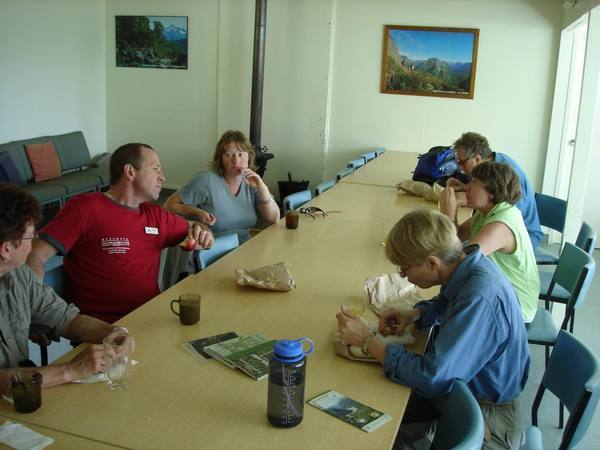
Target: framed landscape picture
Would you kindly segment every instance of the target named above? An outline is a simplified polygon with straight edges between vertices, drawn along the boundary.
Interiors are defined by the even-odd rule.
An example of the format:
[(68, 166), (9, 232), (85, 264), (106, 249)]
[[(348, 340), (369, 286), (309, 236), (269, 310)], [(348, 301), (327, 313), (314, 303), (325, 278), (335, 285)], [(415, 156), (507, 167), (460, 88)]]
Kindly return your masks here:
[(382, 60), (381, 93), (448, 97), (472, 99), (474, 95), (474, 90), (479, 30), (475, 29), (385, 25), (384, 30), (384, 39)]
[(116, 54), (116, 67), (132, 67), (174, 69), (188, 69), (188, 16), (115, 16)]

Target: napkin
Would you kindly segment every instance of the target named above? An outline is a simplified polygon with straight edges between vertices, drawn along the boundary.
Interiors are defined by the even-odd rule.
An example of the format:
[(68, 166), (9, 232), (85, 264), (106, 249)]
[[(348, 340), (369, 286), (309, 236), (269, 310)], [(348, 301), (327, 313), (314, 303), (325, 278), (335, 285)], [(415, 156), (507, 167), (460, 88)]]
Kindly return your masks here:
[(415, 285), (411, 283), (405, 278), (401, 277), (399, 273), (394, 273), (390, 274), (382, 274), (371, 277), (366, 280), (364, 286), (364, 291), (375, 313), (380, 316), (385, 309), (392, 308), (402, 310), (412, 309), (415, 303), (422, 300), (418, 294)]
[(13, 423), (7, 420), (4, 424), (0, 426), (0, 442), (19, 450), (33, 450), (42, 449), (54, 442), (54, 439), (43, 435), (34, 431), (19, 423)]
[(280, 291), (289, 291), (295, 288), (296, 284), (288, 269), (288, 264), (282, 262), (273, 265), (269, 265), (251, 270), (240, 268), (235, 271), (236, 275), (236, 280), (239, 285), (244, 286), (248, 285), (261, 289)]

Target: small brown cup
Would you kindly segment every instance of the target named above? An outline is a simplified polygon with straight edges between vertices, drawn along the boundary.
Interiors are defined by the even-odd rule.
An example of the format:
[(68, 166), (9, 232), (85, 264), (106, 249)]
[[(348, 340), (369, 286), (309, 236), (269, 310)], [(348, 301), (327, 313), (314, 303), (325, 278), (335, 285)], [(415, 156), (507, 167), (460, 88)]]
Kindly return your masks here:
[[(180, 318), (180, 322), (185, 325), (194, 325), (200, 320), (200, 305), (201, 297), (196, 294), (181, 294), (178, 299), (171, 301), (170, 306), (172, 312)], [(174, 309), (174, 303), (179, 303), (179, 312)]]
[(14, 409), (20, 413), (30, 413), (36, 411), (41, 405), (41, 394), (42, 376), (39, 372), (33, 371), (19, 371), (11, 376), (11, 384), (12, 388)]
[(291, 229), (297, 229), (299, 224), (299, 212), (295, 210), (291, 211), (288, 211), (285, 216), (286, 222), (286, 228)]

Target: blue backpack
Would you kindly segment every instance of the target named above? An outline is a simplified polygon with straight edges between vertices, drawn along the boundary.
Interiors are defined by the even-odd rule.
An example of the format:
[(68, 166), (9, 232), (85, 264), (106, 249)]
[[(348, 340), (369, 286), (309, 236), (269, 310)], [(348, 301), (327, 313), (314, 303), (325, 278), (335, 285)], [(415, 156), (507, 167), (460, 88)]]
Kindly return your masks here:
[(413, 181), (421, 181), (431, 185), (435, 182), (441, 181), (441, 184), (445, 184), (446, 179), (452, 176), (456, 176), (460, 171), (459, 165), (452, 147), (440, 146), (434, 146), (427, 153), (419, 155), (417, 164), (412, 177)]

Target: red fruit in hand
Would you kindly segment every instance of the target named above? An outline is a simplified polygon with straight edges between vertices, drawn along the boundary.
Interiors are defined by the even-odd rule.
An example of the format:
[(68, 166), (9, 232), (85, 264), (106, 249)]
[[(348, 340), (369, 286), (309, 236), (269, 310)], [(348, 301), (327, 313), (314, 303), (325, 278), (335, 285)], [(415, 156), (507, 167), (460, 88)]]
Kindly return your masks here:
[(183, 250), (188, 251), (193, 251), (196, 247), (196, 240), (194, 239), (187, 239), (182, 246)]

